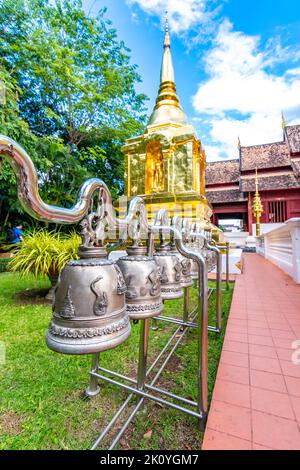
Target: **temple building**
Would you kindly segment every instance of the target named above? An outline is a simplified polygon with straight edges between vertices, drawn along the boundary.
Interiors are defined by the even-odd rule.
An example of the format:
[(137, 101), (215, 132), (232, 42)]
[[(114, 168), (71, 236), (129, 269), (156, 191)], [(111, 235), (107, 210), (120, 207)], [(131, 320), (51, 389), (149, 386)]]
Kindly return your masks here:
[(294, 217), (300, 217), (300, 125), (287, 126), (283, 118), (283, 140), (279, 142), (250, 146), (239, 146), (239, 159), (208, 163), (206, 170), (206, 195), (213, 208), (213, 224), (222, 226), (222, 219), (241, 219), (243, 223), (243, 230), (252, 234), (252, 224), (254, 223), (252, 211), (253, 198), (255, 191), (255, 173), (257, 167), (259, 191), (263, 207), (263, 213), (261, 217), (261, 224), (280, 223)]
[(172, 214), (176, 213), (193, 220), (202, 220), (211, 221), (214, 226), (222, 225), (223, 219), (240, 219), (244, 231), (252, 235), (254, 220), (252, 208), (256, 187), (256, 168), (258, 175), (258, 187), (263, 209), (261, 224), (280, 223), (292, 217), (300, 217), (300, 125), (286, 126), (283, 118), (283, 141), (274, 143), (250, 146), (239, 146), (239, 159), (206, 163), (206, 154), (193, 126), (189, 125), (182, 109), (176, 89), (167, 21), (166, 26), (159, 90), (154, 109), (143, 134), (127, 140), (123, 148), (125, 159), (125, 196), (130, 199), (136, 196), (142, 196), (146, 202), (148, 214), (153, 219), (159, 208), (166, 208)]
[(159, 91), (154, 109), (144, 133), (139, 136), (127, 140), (123, 150), (125, 157), (125, 194), (129, 199), (138, 195), (144, 197), (148, 212), (153, 218), (158, 209), (163, 207), (169, 210), (170, 214), (178, 213), (192, 220), (202, 218), (210, 219), (212, 212), (205, 195), (205, 178), (206, 156), (201, 142), (197, 137), (195, 129), (189, 124), (181, 106), (176, 90), (168, 27), (167, 22), (164, 41), (164, 50), (161, 70)]

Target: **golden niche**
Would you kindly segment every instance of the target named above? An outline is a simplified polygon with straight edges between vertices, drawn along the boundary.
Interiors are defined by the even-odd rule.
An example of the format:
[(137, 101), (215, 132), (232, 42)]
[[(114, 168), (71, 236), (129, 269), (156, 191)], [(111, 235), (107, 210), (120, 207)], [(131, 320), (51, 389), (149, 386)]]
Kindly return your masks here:
[(164, 159), (163, 155), (162, 146), (159, 142), (152, 142), (147, 145), (146, 150), (146, 171), (145, 186), (146, 194), (150, 194), (154, 192), (160, 192), (164, 191)]

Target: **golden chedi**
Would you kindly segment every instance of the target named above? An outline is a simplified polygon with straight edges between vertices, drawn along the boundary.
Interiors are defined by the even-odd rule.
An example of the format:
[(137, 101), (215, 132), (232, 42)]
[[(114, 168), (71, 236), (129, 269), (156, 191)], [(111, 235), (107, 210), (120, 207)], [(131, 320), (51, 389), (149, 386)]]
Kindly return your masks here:
[(179, 101), (176, 90), (170, 45), (170, 39), (167, 22), (166, 24), (165, 39), (160, 81), (160, 86), (156, 104), (144, 134), (127, 140), (123, 150), (125, 157), (125, 195), (129, 198), (139, 195), (145, 199), (148, 212), (153, 220), (155, 212), (163, 207), (169, 210), (172, 215), (176, 214), (187, 217), (191, 220), (202, 219), (210, 220), (211, 211), (205, 196), (205, 175), (206, 157), (201, 142), (197, 137), (195, 129), (188, 123)]

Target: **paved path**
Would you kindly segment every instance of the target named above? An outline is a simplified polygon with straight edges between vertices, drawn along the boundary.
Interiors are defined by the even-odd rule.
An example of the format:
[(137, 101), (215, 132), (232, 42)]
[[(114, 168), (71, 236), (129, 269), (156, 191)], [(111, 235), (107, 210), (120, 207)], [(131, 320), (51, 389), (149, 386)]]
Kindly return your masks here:
[[(203, 444), (203, 450), (222, 449), (300, 449), (300, 287), (280, 269), (256, 254), (246, 254), (245, 258), (244, 273), (237, 278), (224, 344)], [(292, 342), (299, 341), (296, 349), (292, 349)], [(293, 353), (299, 364), (295, 365), (292, 360)]]

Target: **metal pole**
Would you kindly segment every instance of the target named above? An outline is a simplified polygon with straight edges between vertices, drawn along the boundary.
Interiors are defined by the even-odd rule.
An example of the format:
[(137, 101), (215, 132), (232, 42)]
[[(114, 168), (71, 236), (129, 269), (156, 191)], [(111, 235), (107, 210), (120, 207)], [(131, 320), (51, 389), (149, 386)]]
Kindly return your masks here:
[(188, 320), (189, 312), (189, 288), (187, 287), (185, 288), (184, 289), (184, 303), (183, 318), (183, 322), (185, 322), (185, 324)]
[(203, 418), (199, 421), (200, 429), (204, 431), (208, 409), (208, 389), (207, 385), (208, 369), (208, 354), (207, 350), (208, 346), (208, 337), (207, 333), (208, 327), (208, 298), (207, 294), (208, 290), (208, 282), (207, 271), (205, 263), (201, 265), (199, 259), (198, 263), (199, 275), (198, 310), (199, 308), (198, 321), (198, 360), (197, 369), (198, 391), (198, 412), (202, 414)]
[(220, 249), (215, 246), (214, 246), (207, 244), (208, 249), (216, 253), (217, 259), (217, 266), (216, 293), (216, 327), (217, 333), (221, 333), (222, 323), (222, 254)]
[[(159, 388), (158, 387), (154, 387), (146, 383), (145, 382), (144, 387), (147, 389), (178, 400), (183, 402), (189, 405), (196, 406), (198, 405), (196, 404), (198, 403), (175, 394)], [(136, 385), (137, 381), (131, 378), (119, 373), (100, 367), (99, 369), (100, 371), (121, 379), (122, 379), (132, 384)]]
[(219, 333), (221, 333), (222, 325), (222, 253), (219, 249), (219, 253), (217, 255), (217, 313), (216, 326)]
[[(151, 258), (153, 257), (154, 247), (154, 233), (150, 232), (148, 232), (147, 252), (147, 255)], [(158, 330), (158, 326), (157, 321), (154, 317), (152, 320), (151, 330), (156, 331)]]
[[(84, 396), (88, 397), (92, 397), (91, 398), (95, 396), (100, 393), (100, 388), (98, 384), (98, 380), (95, 376), (91, 374), (90, 377), (90, 383), (88, 387), (86, 388)], [(99, 353), (97, 353), (92, 356), (92, 362), (91, 371), (97, 373), (99, 368)]]
[(228, 291), (230, 287), (229, 282), (229, 260), (230, 248), (230, 244), (228, 241), (226, 244), (226, 288)]
[[(124, 424), (115, 437), (110, 446), (108, 450), (112, 450), (117, 444), (125, 431), (143, 404), (144, 400), (143, 396), (137, 403), (129, 416)], [(188, 330), (185, 329), (180, 336), (174, 345), (150, 384), (152, 387), (156, 383), (164, 369)], [(172, 334), (172, 340), (179, 333), (180, 327)], [(147, 376), (150, 372), (158, 361), (156, 360), (152, 365), (148, 371)], [(203, 413), (204, 422), (207, 416)], [(95, 443), (92, 449), (94, 449), (97, 447)], [(100, 443), (100, 437), (97, 442)], [(199, 404), (199, 396), (197, 402)], [(170, 339), (167, 344), (170, 344)], [(199, 411), (199, 405), (198, 408)]]
[(141, 319), (140, 333), (139, 356), (138, 366), (137, 379), (137, 388), (142, 391), (144, 388), (145, 381), (147, 369), (147, 357), (148, 353), (149, 333), (149, 318), (142, 320)]
[(151, 328), (153, 331), (157, 331), (158, 330), (158, 326), (157, 319), (155, 318), (152, 319), (152, 324)]
[[(144, 398), (150, 399), (163, 405), (165, 405), (193, 416), (202, 419), (202, 414), (184, 407), (182, 406), (151, 394), (147, 392), (129, 385), (123, 383), (111, 378), (101, 374), (97, 373), (97, 377), (98, 377), (108, 382), (133, 393)], [(173, 395), (172, 398), (176, 398)]]
[[(198, 343), (197, 366), (197, 383), (198, 387), (197, 406), (198, 413), (194, 413), (188, 410), (168, 402), (149, 395), (142, 390), (137, 390), (101, 375), (103, 379), (120, 386), (132, 392), (141, 396), (141, 397), (134, 409), (114, 439), (109, 449), (113, 449), (128, 426), (142, 405), (145, 398), (149, 398), (172, 407), (186, 412), (199, 417), (202, 430), (206, 421), (208, 404), (207, 393), (207, 340), (208, 318), (208, 289), (207, 270), (205, 261), (203, 257), (185, 248), (182, 242), (181, 235), (177, 230), (172, 227), (164, 226), (159, 226), (160, 231), (166, 230), (179, 237), (176, 240), (176, 246), (179, 252), (186, 257), (195, 260), (198, 266), (199, 278), (202, 273), (202, 278), (198, 285)], [(187, 328), (183, 331), (152, 381), (150, 385), (153, 386), (166, 366), (175, 350), (187, 331)], [(140, 374), (140, 380), (142, 383), (142, 372), (145, 362), (145, 349), (140, 346), (140, 359), (142, 366)], [(146, 374), (147, 377), (162, 354), (162, 350)], [(94, 449), (104, 436), (104, 432), (93, 446)], [(124, 403), (117, 413), (118, 417), (125, 408)], [(153, 226), (152, 231), (157, 230), (158, 226)], [(106, 430), (110, 429), (112, 422), (107, 426)], [(145, 331), (143, 331), (143, 338), (145, 338)], [(111, 420), (115, 422), (116, 416)], [(181, 331), (179, 327), (176, 331)], [(171, 344), (169, 339), (167, 344)], [(128, 403), (132, 395), (128, 398)]]

